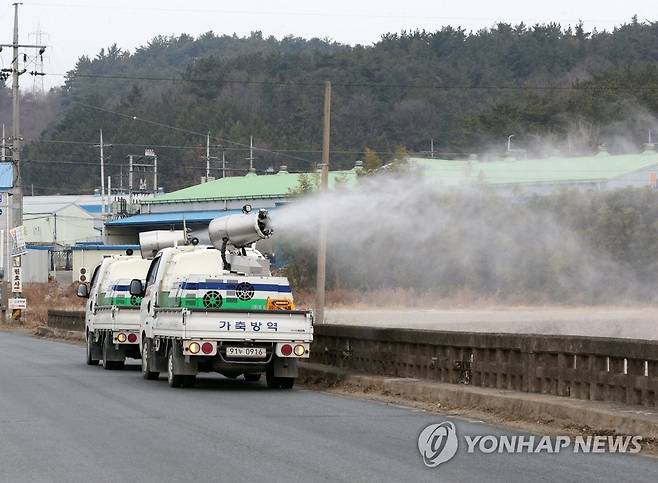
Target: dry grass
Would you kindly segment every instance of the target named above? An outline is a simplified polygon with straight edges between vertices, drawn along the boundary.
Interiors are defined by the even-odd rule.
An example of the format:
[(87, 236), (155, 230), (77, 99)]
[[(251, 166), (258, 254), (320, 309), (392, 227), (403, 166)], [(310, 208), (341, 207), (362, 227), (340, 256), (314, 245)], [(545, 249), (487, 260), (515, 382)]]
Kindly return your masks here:
[[(450, 295), (440, 294), (430, 291), (421, 291), (414, 289), (396, 288), (398, 289), (380, 289), (368, 291), (339, 289), (326, 291), (326, 306), (332, 308), (348, 308), (357, 309), (376, 308), (399, 309), (404, 308), (427, 309), (485, 309), (505, 307), (568, 307), (601, 306), (613, 305), (617, 307), (631, 306), (635, 308), (655, 305), (646, 300), (642, 301), (628, 299), (610, 300), (597, 304), (587, 300), (575, 299), (565, 303), (558, 303), (542, 297), (530, 297), (526, 294), (520, 294), (516, 297), (483, 296), (465, 289), (456, 291)], [(295, 290), (294, 295), (296, 305), (300, 308), (312, 308), (315, 304), (315, 290)]]
[(84, 308), (84, 301), (76, 296), (76, 285), (63, 285), (53, 282), (48, 283), (33, 283), (24, 285), (24, 293), (27, 299), (27, 303), (28, 309), (25, 313), (23, 325), (34, 327), (47, 324), (47, 309), (80, 310)]
[[(382, 289), (365, 292), (357, 290), (328, 290), (326, 294), (326, 305), (331, 308), (351, 308), (355, 309), (378, 308), (455, 309), (478, 309), (508, 307), (513, 306), (517, 307), (566, 306), (585, 306), (590, 304), (585, 303), (555, 304), (540, 300), (530, 300), (520, 297), (516, 299), (502, 299), (495, 297), (484, 297), (465, 290), (457, 292), (449, 296), (441, 295), (427, 291), (422, 292), (414, 289)], [(84, 309), (84, 301), (76, 296), (76, 284), (61, 285), (54, 282), (25, 284), (24, 293), (28, 300), (28, 307), (22, 325), (33, 327), (47, 324), (47, 309), (80, 310)], [(294, 294), (296, 303), (299, 308), (313, 308), (315, 301), (315, 290), (297, 290)], [(645, 302), (628, 301), (628, 305), (635, 307), (649, 305)], [(615, 301), (615, 306), (624, 306), (623, 301)]]
[[(478, 296), (466, 291), (459, 292), (448, 297), (429, 292), (423, 292), (413, 289), (395, 288), (397, 289), (381, 289), (369, 291), (338, 289), (326, 291), (326, 306), (337, 308), (344, 307), (357, 308), (439, 308), (486, 307), (499, 305), (503, 302), (497, 299)], [(301, 307), (313, 307), (315, 298), (315, 291), (309, 290), (299, 290), (294, 293), (296, 303)]]

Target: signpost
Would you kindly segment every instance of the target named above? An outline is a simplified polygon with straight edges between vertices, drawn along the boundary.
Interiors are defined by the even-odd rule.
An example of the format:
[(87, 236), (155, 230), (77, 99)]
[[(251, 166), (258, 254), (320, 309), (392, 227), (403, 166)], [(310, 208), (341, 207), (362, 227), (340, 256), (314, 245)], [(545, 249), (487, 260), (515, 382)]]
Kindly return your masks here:
[(27, 253), (24, 224), (23, 225), (10, 229), (11, 247), (11, 256), (16, 257), (23, 255)]
[(26, 305), (19, 302), (14, 302), (17, 300), (25, 300), (20, 297), (23, 288), (22, 283), (22, 277), (21, 256), (27, 253), (25, 230), (23, 224), (9, 230), (11, 245), (12, 266), (11, 269), (11, 292), (18, 298), (8, 299), (8, 308), (11, 308), (11, 315), (14, 320), (20, 320), (22, 312)]
[(8, 301), (8, 309), (13, 310), (26, 310), (27, 308), (27, 299), (25, 298), (10, 298)]
[(11, 279), (12, 287), (12, 293), (22, 293), (22, 269), (19, 265), (19, 267), (12, 267), (12, 281)]

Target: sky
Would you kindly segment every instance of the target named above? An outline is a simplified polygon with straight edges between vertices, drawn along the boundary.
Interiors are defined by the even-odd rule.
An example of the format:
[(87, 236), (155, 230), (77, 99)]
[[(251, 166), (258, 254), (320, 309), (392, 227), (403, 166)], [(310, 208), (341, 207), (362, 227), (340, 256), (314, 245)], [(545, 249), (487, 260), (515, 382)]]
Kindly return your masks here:
[[(184, 33), (196, 36), (210, 30), (218, 34), (248, 35), (251, 31), (261, 30), (264, 35), (330, 38), (343, 43), (368, 45), (377, 41), (383, 33), (417, 29), (435, 30), (445, 25), (461, 26), (471, 31), (490, 26), (499, 21), (530, 24), (556, 21), (565, 26), (583, 20), (587, 29), (610, 29), (637, 14), (640, 20), (656, 20), (655, 1), (643, 0), (619, 2), (595, 0), (554, 0), (547, 2), (520, 0), (477, 1), (409, 0), (401, 1), (379, 0), (334, 0), (330, 3), (293, 0), (253, 0), (246, 2), (211, 0), (73, 0), (25, 0), (19, 10), (20, 43), (36, 43), (35, 31), (43, 31), (41, 42), (49, 46), (44, 57), (44, 71), (50, 74), (43, 80), (47, 88), (63, 83), (63, 73), (73, 68), (80, 55), (94, 56), (102, 48), (116, 42), (123, 49), (132, 50), (157, 35), (177, 35)], [(10, 2), (0, 3), (0, 43), (10, 43), (13, 25), (13, 8)], [(0, 55), (2, 68), (12, 61), (6, 48)], [(33, 83), (33, 77), (24, 76), (22, 88), (30, 88)]]

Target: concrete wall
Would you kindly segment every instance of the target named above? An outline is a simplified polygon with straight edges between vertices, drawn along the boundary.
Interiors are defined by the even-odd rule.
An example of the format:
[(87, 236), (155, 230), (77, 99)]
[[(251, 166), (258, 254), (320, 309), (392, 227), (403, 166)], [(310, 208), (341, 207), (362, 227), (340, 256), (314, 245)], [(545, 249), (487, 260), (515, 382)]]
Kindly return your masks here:
[(37, 282), (42, 283), (48, 281), (50, 262), (50, 252), (47, 250), (28, 250), (27, 254), (22, 257), (22, 271), (23, 283), (28, 283)]
[(48, 314), (47, 323), (48, 327), (66, 330), (79, 331), (84, 331), (85, 327), (85, 313), (81, 311), (48, 310)]
[(373, 374), (426, 379), (443, 382), (555, 395), (580, 399), (607, 401), (658, 408), (658, 341), (562, 336), (449, 332), (328, 325), (317, 325), (311, 352), (311, 361)]

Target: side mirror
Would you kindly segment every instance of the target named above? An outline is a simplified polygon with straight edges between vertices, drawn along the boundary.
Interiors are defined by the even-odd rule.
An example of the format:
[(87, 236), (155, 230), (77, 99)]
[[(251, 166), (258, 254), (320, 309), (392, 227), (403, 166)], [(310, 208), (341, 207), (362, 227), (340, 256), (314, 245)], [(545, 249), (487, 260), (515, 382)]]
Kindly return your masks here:
[(135, 296), (142, 296), (144, 295), (144, 291), (142, 281), (138, 279), (133, 279), (130, 283), (130, 287), (129, 289), (130, 295)]
[(78, 285), (77, 292), (77, 296), (83, 298), (88, 298), (89, 296), (89, 291), (88, 287), (85, 283), (81, 283)]

